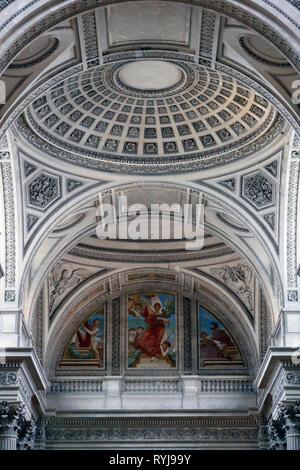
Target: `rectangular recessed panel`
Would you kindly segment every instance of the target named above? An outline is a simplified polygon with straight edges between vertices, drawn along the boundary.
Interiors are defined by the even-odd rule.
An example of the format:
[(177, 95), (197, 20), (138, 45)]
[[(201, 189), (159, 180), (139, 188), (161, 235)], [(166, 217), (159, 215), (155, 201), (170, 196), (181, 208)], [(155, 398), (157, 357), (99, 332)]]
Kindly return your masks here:
[(108, 34), (108, 42), (109, 46), (136, 41), (175, 42), (185, 45), (189, 45), (191, 17), (191, 8), (187, 6), (171, 4), (163, 2), (151, 2), (143, 3), (135, 2), (137, 3), (112, 6), (107, 8)]
[(287, 331), (290, 333), (300, 333), (300, 321), (299, 314), (297, 313), (294, 314), (290, 313), (288, 314), (287, 315)]

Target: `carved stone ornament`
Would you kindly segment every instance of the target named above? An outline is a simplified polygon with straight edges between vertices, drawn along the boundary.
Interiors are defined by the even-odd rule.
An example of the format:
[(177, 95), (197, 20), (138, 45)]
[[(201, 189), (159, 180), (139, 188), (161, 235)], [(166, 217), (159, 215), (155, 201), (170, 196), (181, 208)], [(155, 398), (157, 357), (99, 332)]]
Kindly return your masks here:
[(70, 263), (59, 262), (55, 267), (51, 273), (49, 277), (50, 289), (50, 312), (54, 311), (64, 297), (73, 289), (77, 286), (85, 279), (91, 274), (87, 269), (80, 268), (78, 269), (74, 269), (74, 265)]
[(249, 267), (243, 264), (239, 264), (236, 266), (225, 266), (219, 269), (212, 269), (212, 272), (216, 274), (223, 280), (225, 284), (233, 290), (243, 301), (250, 311), (253, 311), (253, 298), (251, 286), (251, 282), (253, 277), (252, 272)]
[(13, 435), (17, 435), (17, 431), (19, 430), (19, 422), (24, 416), (24, 405), (18, 405), (10, 404), (6, 401), (2, 401), (0, 404), (0, 436), (4, 436), (7, 434)]
[(36, 427), (35, 423), (31, 421), (27, 421), (23, 418), (19, 424), (18, 435), (17, 448), (20, 450), (30, 450), (33, 448), (36, 438)]

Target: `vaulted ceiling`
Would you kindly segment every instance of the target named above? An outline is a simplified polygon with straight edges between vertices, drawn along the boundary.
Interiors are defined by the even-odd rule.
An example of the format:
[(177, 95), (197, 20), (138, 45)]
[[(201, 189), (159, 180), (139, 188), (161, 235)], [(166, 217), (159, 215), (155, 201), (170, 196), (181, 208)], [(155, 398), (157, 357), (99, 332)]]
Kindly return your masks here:
[[(104, 280), (113, 295), (115, 285), (126, 285), (124, 272), (156, 267), (182, 273), (181, 281), (200, 278), (237, 298), (247, 318), (255, 317), (257, 293), (263, 289), (274, 323), (282, 307), (297, 308), (300, 285), (295, 271), (299, 262), (296, 248), (297, 228), (297, 193), (299, 177), (299, 160), (297, 154), (300, 142), (294, 134), (299, 128), (299, 109), (292, 99), (292, 84), (297, 77), (297, 42), (292, 46), (282, 40), (282, 36), (293, 36), (292, 28), (273, 30), (255, 12), (244, 14), (243, 5), (234, 6), (229, 2), (178, 3), (155, 1), (122, 3), (97, 7), (96, 2), (88, 1), (65, 6), (53, 4), (42, 20), (28, 26), (10, 48), (10, 36), (5, 37), (2, 63), (8, 99), (0, 109), (2, 178), (4, 182), (3, 238), (2, 247), (6, 276), (0, 287), (5, 305), (22, 307), (29, 322), (42, 288), (48, 297), (49, 316), (64, 315), (80, 289), (93, 288), (93, 279)], [(134, 241), (130, 240), (99, 240), (95, 235), (97, 199), (110, 201), (117, 209), (120, 195), (127, 195), (131, 203), (178, 203), (196, 201), (203, 195), (206, 205), (205, 242), (202, 250), (187, 250), (185, 240)], [(58, 295), (57, 283), (64, 269), (69, 280)], [(300, 14), (291, 2), (286, 2), (289, 21)], [(244, 288), (233, 280), (236, 270), (244, 271)], [(6, 22), (11, 20), (8, 8)]]

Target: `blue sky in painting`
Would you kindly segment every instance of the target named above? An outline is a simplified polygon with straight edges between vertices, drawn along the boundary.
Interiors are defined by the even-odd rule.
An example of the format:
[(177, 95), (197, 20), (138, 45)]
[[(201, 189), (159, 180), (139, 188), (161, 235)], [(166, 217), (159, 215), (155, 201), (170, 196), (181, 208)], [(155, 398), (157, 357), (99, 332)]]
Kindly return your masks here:
[[(100, 330), (97, 334), (96, 336), (99, 337), (104, 337), (104, 315), (105, 314), (96, 312), (88, 319), (88, 322), (91, 326), (95, 319), (100, 319), (100, 324), (98, 327)], [(84, 331), (83, 329), (82, 331)]]
[(202, 307), (200, 307), (200, 332), (204, 332), (205, 331), (209, 335), (213, 332), (210, 328), (210, 323), (212, 322), (216, 322), (219, 326), (219, 328), (223, 329), (228, 333), (219, 320), (217, 319), (206, 310)]

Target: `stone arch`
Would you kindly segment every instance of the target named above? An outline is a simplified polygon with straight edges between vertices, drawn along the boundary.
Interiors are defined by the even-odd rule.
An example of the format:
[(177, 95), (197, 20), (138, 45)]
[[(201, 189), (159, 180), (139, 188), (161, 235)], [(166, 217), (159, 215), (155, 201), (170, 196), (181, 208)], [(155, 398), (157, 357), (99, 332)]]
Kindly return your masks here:
[[(96, 225), (90, 225), (87, 227), (79, 227), (78, 232), (73, 235), (72, 239), (68, 239), (65, 244), (60, 247), (59, 252), (51, 254), (52, 258), (43, 267), (42, 271), (36, 279), (30, 277), (30, 267), (33, 263), (34, 257), (38, 255), (38, 252), (32, 254), (31, 258), (28, 258), (26, 269), (24, 269), (23, 278), (21, 285), (21, 290), (24, 294), (26, 284), (29, 280), (32, 291), (35, 285), (39, 286), (43, 284), (49, 273), (54, 266), (59, 260), (68, 250), (94, 231)], [(277, 307), (272, 298), (271, 284), (266, 284), (266, 282), (261, 275), (259, 264), (257, 266), (258, 258), (251, 256), (251, 252), (241, 251), (240, 247), (232, 241), (231, 234), (225, 235), (212, 226), (208, 230), (211, 234), (216, 234), (218, 238), (234, 249), (242, 258), (247, 260), (247, 264), (250, 264), (265, 291), (267, 296), (273, 323), (275, 322), (274, 309)], [(38, 296), (38, 291), (34, 290), (34, 295), (30, 297), (30, 306), (27, 311), (29, 315), (28, 320), (31, 323), (30, 316), (34, 309), (34, 305)], [(280, 278), (275, 259), (273, 262), (273, 274), (278, 277), (278, 285), (281, 284)], [(55, 226), (56, 221), (53, 219), (52, 226), (44, 235), (42, 240), (47, 240), (47, 236)], [(201, 190), (201, 186), (188, 184), (180, 186), (182, 188), (193, 187)], [(233, 214), (239, 216), (239, 205), (234, 205)], [(59, 220), (61, 220), (69, 209), (65, 208), (59, 215)], [(123, 185), (113, 184), (109, 188), (122, 189)], [(220, 201), (220, 197), (215, 193), (212, 199)], [(270, 257), (273, 255), (266, 250), (266, 256)], [(82, 195), (82, 204), (87, 199)], [(175, 183), (169, 187), (179, 187)], [(99, 192), (94, 191), (94, 199)], [(44, 249), (41, 241), (40, 250)], [(257, 231), (253, 234), (257, 238)], [(137, 187), (133, 182), (132, 187)], [(28, 300), (23, 297), (23, 302)], [(151, 185), (155, 185), (155, 181)], [(161, 187), (161, 183), (157, 184)], [(264, 242), (262, 246), (266, 244)], [(223, 200), (221, 207), (224, 202)], [(50, 249), (49, 256), (51, 251)]]
[[(186, 292), (182, 286), (182, 281), (180, 277), (176, 282), (170, 283), (166, 282), (144, 281), (125, 286), (117, 293), (112, 293), (106, 288), (101, 293), (96, 293), (85, 302), (79, 303), (84, 296), (84, 292), (75, 293), (73, 297), (62, 309), (59, 316), (50, 328), (45, 355), (43, 362), (48, 378), (53, 378), (57, 371), (57, 364), (62, 354), (66, 344), (73, 332), (89, 313), (101, 305), (116, 298), (121, 298), (121, 310), (124, 310), (120, 315), (124, 316), (125, 307), (124, 299), (126, 295), (143, 289), (160, 290), (166, 290), (178, 295), (178, 305), (177, 314), (182, 318), (182, 297), (188, 297), (194, 302), (193, 315), (197, 315), (197, 304), (200, 304), (214, 315), (227, 327), (232, 331), (233, 337), (240, 350), (245, 363), (245, 372), (251, 376), (258, 369), (258, 352), (254, 335), (254, 330), (245, 317), (244, 309), (236, 301), (230, 292), (222, 293), (219, 286), (215, 285), (217, 295), (212, 296), (208, 289), (204, 291)], [(104, 283), (109, 280), (110, 276), (102, 276), (100, 280), (94, 280), (86, 290), (92, 291), (99, 282)], [(124, 270), (122, 274), (138, 272), (146, 268)], [(177, 270), (161, 269), (160, 272), (171, 273), (175, 274)], [(201, 283), (211, 289), (211, 285), (207, 283), (205, 279), (201, 278)], [(114, 315), (111, 309), (108, 314)], [(197, 324), (196, 318), (193, 324)], [(108, 373), (103, 371), (102, 375)], [(223, 303), (225, 298), (227, 303)]]

